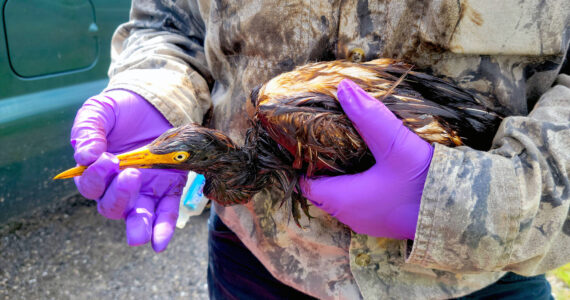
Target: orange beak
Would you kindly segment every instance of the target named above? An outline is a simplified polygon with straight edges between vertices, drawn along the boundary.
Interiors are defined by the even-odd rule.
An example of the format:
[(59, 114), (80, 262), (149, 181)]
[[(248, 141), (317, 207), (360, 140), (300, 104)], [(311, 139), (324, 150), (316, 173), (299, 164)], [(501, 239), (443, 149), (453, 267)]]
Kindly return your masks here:
[[(125, 169), (130, 167), (135, 168), (150, 168), (154, 165), (161, 164), (175, 164), (180, 162), (174, 159), (174, 157), (178, 153), (156, 154), (151, 153), (146, 146), (132, 151), (117, 155), (120, 163), (120, 169)], [(63, 179), (81, 176), (88, 166), (78, 166), (67, 170), (55, 176), (53, 179)]]

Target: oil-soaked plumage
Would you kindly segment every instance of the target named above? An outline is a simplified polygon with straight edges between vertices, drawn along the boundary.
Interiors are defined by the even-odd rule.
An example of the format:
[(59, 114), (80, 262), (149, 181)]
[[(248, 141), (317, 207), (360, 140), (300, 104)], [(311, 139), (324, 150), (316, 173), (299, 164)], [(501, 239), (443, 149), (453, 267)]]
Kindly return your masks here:
[(341, 80), (348, 78), (385, 104), (405, 125), (426, 141), (451, 146), (467, 145), (477, 149), (487, 149), (502, 118), (488, 108), (472, 94), (446, 81), (421, 72), (413, 71), (409, 64), (390, 59), (380, 59), (360, 64), (345, 61), (335, 61), (309, 64), (278, 76), (252, 91), (248, 106), (252, 126), (247, 132), (244, 145), (239, 147), (220, 131), (206, 128), (193, 124), (171, 129), (163, 134), (148, 146), (151, 155), (165, 155), (182, 151), (184, 160), (180, 161), (160, 159), (160, 163), (144, 164), (144, 167), (185, 169), (204, 174), (206, 181), (204, 192), (206, 196), (222, 205), (230, 205), (248, 202), (257, 192), (273, 183), (284, 191), (284, 200), (289, 199), (294, 220), (299, 224), (300, 208), (308, 215), (308, 202), (296, 192), (295, 186), (299, 175), (334, 175), (361, 172), (371, 167), (375, 162), (365, 143), (343, 111), (336, 97), (336, 89)]
[(342, 110), (336, 98), (336, 88), (342, 79), (347, 78), (352, 80), (377, 99), (381, 99), (400, 77), (405, 75), (403, 81), (388, 95), (381, 101), (409, 128), (430, 143), (435, 142), (449, 146), (456, 146), (465, 144), (478, 149), (487, 149), (501, 117), (486, 108), (471, 94), (445, 81), (423, 73), (409, 71), (410, 65), (389, 59), (379, 59), (367, 63), (357, 64), (344, 61), (311, 64), (299, 68), (294, 71), (280, 75), (251, 94), (256, 107), (255, 118), (274, 140), (285, 147), (295, 157), (294, 168), (308, 169), (308, 175), (319, 174), (334, 174), (359, 172), (370, 167), (371, 156), (362, 140)]
[[(374, 158), (342, 109), (336, 97), (336, 88), (344, 78), (351, 79), (374, 97), (381, 100), (406, 126), (428, 142), (452, 146), (467, 145), (477, 149), (488, 149), (498, 125), (502, 118), (488, 108), (472, 94), (448, 82), (421, 72), (410, 71), (410, 65), (390, 59), (380, 59), (357, 65), (347, 61), (339, 61), (309, 64), (278, 76), (252, 92), (250, 105), (254, 107), (253, 118), (258, 136), (252, 139), (270, 144), (275, 141), (283, 147), (273, 146), (274, 151), (257, 152), (258, 165), (274, 169), (281, 179), (281, 187), (286, 190), (291, 188), (289, 179), (296, 181), (296, 174), (319, 175), (333, 175), (362, 172), (374, 165)], [(306, 213), (307, 201), (295, 195), (300, 202)], [(297, 217), (296, 201), (293, 201), (293, 214)], [(287, 154), (276, 150), (286, 148)], [(281, 164), (265, 166), (277, 161)]]
[(244, 203), (269, 183), (269, 176), (255, 176), (260, 172), (257, 168), (254, 153), (239, 147), (232, 142), (230, 138), (219, 131), (207, 128), (194, 124), (190, 124), (185, 126), (174, 128), (166, 132), (152, 142), (148, 147), (151, 153), (164, 154), (180, 151), (189, 152), (189, 158), (180, 163), (154, 165), (153, 168), (173, 168), (193, 171), (204, 175), (206, 179), (203, 193), (209, 198), (225, 205)]

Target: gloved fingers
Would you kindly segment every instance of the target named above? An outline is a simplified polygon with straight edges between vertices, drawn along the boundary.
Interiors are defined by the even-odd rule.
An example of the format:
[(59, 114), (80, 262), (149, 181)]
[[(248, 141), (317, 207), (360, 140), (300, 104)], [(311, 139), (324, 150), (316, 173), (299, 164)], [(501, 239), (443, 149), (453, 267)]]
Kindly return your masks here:
[(333, 216), (338, 217), (342, 214), (353, 212), (366, 211), (370, 211), (370, 203), (379, 203), (383, 198), (383, 191), (389, 186), (394, 183), (388, 179), (384, 180), (378, 177), (377, 174), (380, 168), (374, 165), (373, 167), (361, 173), (327, 177), (327, 176), (312, 179), (304, 177), (300, 179), (300, 185), (304, 196), (310, 200), (317, 206), (324, 210)]
[(382, 162), (384, 165), (400, 172), (403, 178), (410, 180), (418, 179), (418, 176), (425, 176), (430, 164), (434, 149), (432, 145), (422, 139), (416, 134), (407, 128), (403, 126), (398, 130), (400, 131), (394, 141), (394, 149), (390, 154), (391, 158)]
[(432, 146), (406, 127), (402, 123), (383, 103), (372, 97), (350, 80), (344, 80), (339, 84), (338, 93), (338, 99), (348, 117), (349, 117), (367, 144), (379, 165), (399, 171), (406, 179), (413, 179), (425, 175), (430, 163), (433, 152)]
[(303, 177), (299, 180), (300, 185), (303, 195), (315, 205), (331, 215), (336, 217), (342, 212), (346, 210), (347, 201), (350, 201), (350, 195), (356, 190), (354, 184), (358, 184), (358, 179), (355, 178), (356, 174), (354, 175), (346, 175), (327, 177), (322, 177), (314, 179)]
[(128, 245), (133, 246), (143, 245), (151, 241), (153, 224), (155, 215), (155, 198), (145, 195), (139, 194), (132, 209), (129, 212), (126, 218), (126, 236)]
[(177, 170), (173, 169), (139, 169), (144, 176), (143, 186), (141, 190), (141, 194), (152, 195), (159, 199), (167, 195), (171, 195), (176, 194), (181, 195), (187, 178), (188, 171)]
[(165, 250), (174, 233), (179, 210), (180, 194), (176, 194), (174, 195), (168, 195), (161, 199), (156, 210), (156, 217), (154, 222), (152, 238), (152, 246), (155, 252), (160, 252)]
[(107, 187), (111, 182), (111, 180), (115, 177), (119, 170), (119, 160), (113, 155), (109, 153), (103, 153), (95, 162), (88, 167), (80, 177), (75, 177), (74, 180), (79, 191), (85, 198), (95, 200), (100, 198), (104, 194)]
[(374, 156), (382, 156), (387, 153), (389, 153), (395, 138), (398, 129), (403, 126), (401, 121), (381, 102), (368, 94), (351, 80), (345, 79), (339, 84), (337, 93), (338, 99), (344, 111), (367, 144)]
[[(149, 143), (164, 132), (172, 127), (168, 121), (154, 106), (139, 95), (133, 92), (125, 90), (113, 90), (105, 92), (105, 96), (117, 103), (113, 110), (116, 117), (114, 128), (123, 129), (118, 131), (114, 130), (113, 133), (107, 136), (107, 140), (110, 148), (109, 152), (122, 152), (145, 145)], [(126, 135), (128, 132), (128, 140)]]
[(101, 95), (88, 99), (77, 112), (71, 132), (71, 144), (75, 150), (74, 157), (77, 163), (81, 165), (89, 165), (99, 157), (103, 152), (107, 151), (107, 135), (113, 127), (115, 122), (114, 103), (108, 98)]
[(107, 189), (103, 197), (98, 201), (98, 210), (100, 214), (110, 219), (121, 219), (125, 217), (127, 212), (130, 207), (134, 206), (134, 202), (139, 192), (141, 185), (141, 174), (139, 170), (130, 168), (119, 173), (111, 183)]

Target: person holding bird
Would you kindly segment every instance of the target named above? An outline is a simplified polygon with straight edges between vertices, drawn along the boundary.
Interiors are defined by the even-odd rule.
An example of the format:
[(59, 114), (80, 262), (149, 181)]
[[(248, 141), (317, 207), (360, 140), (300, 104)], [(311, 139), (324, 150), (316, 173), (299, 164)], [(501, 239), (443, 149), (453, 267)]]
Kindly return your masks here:
[[(80, 194), (97, 201), (98, 212), (108, 218), (125, 220), (127, 243), (133, 246), (150, 243), (156, 252), (164, 251), (173, 235), (186, 171), (173, 168), (123, 168), (117, 155), (166, 140), (168, 134), (151, 143), (167, 130), (192, 123), (218, 132), (205, 135), (228, 149), (247, 146), (251, 135), (272, 145), (238, 159), (258, 161), (251, 166), (268, 166), (274, 161), (257, 158), (279, 154), (294, 167), (291, 172), (279, 173), (267, 180), (286, 182), (279, 186), (263, 185), (244, 203), (213, 206), (209, 226), (208, 288), (212, 299), (340, 298), (344, 299), (413, 298), (421, 299), (526, 297), (549, 299), (551, 290), (542, 273), (568, 262), (570, 235), (569, 210), (570, 80), (566, 58), (570, 34), (570, 5), (566, 0), (539, 4), (507, 0), (493, 6), (487, 2), (447, 1), (317, 1), (242, 1), (167, 1), (133, 0), (130, 21), (120, 26), (113, 37), (109, 85), (105, 91), (87, 100), (77, 114), (70, 136), (76, 162), (85, 169), (75, 180)], [(363, 142), (362, 170), (332, 173), (318, 172), (339, 167), (305, 142), (287, 142), (284, 137), (294, 134), (272, 126), (285, 108), (266, 114), (248, 112), (248, 105), (259, 110), (270, 102), (264, 95), (289, 95), (295, 89), (271, 78), (310, 63), (345, 59), (361, 65), (379, 58), (392, 58), (415, 66), (382, 86), (383, 97), (362, 88), (365, 75), (345, 66), (346, 74), (358, 74), (336, 82), (333, 94), (341, 107), (313, 101), (309, 109), (335, 109), (347, 117)], [(492, 115), (492, 134), (462, 134), (455, 131), (474, 125), (469, 121), (449, 123), (453, 99), (457, 100), (456, 108), (469, 116)], [(436, 113), (408, 115), (402, 106), (438, 98), (439, 82), (459, 87), (443, 89), (448, 96)], [(282, 201), (288, 193), (308, 199), (311, 205), (301, 205), (307, 216), (296, 225)], [(464, 143), (446, 145), (425, 137), (436, 126), (452, 137), (466, 138)], [(302, 73), (298, 68), (292, 81), (307, 89), (307, 75), (322, 79), (323, 70)], [(414, 90), (416, 69), (432, 77), (429, 87)], [(304, 125), (297, 136), (315, 137), (327, 127), (308, 128)], [(193, 152), (168, 152), (168, 159), (186, 161)], [(462, 91), (474, 96), (481, 107), (474, 108), (461, 99)], [(214, 151), (202, 151), (205, 161), (223, 163)], [(267, 138), (248, 129), (263, 120)], [(232, 176), (222, 183), (243, 179), (241, 187), (252, 187), (244, 177)], [(318, 91), (330, 89), (325, 82), (313, 85)], [(295, 108), (287, 121), (307, 109)], [(415, 128), (427, 117), (433, 120)], [(294, 98), (301, 104), (309, 102), (303, 98)]]

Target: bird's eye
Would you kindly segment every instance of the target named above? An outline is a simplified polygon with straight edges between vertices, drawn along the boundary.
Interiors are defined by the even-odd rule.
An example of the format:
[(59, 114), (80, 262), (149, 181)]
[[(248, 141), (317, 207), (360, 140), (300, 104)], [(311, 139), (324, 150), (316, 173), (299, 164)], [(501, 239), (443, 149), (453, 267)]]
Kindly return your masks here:
[(184, 152), (177, 152), (174, 156), (174, 160), (179, 161), (177, 162), (181, 162), (187, 159), (188, 155), (188, 153)]

